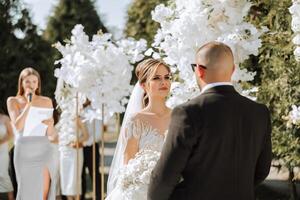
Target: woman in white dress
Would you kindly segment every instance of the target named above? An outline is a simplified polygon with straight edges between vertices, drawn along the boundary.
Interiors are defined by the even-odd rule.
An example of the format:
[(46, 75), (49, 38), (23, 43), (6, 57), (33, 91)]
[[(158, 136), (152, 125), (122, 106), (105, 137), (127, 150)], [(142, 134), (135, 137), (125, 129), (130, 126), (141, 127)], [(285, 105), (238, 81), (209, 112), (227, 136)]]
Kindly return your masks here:
[(166, 100), (170, 90), (171, 82), (171, 73), (169, 67), (161, 61), (153, 59), (147, 59), (139, 64), (136, 69), (136, 74), (138, 81), (128, 103), (121, 130), (116, 150), (110, 171), (108, 183), (107, 200), (142, 200), (147, 198), (147, 191), (150, 178), (150, 174), (154, 166), (159, 157), (159, 152), (161, 152), (166, 135), (170, 120), (171, 113), (171, 109), (166, 106)]
[[(79, 196), (82, 192), (81, 187), (82, 182), (81, 177), (83, 165), (83, 143), (88, 139), (88, 135), (87, 130), (80, 118), (74, 119), (74, 130), (75, 129), (76, 119), (78, 124), (79, 128), (79, 137), (78, 141), (74, 141), (60, 147), (60, 177), (61, 191), (62, 195), (67, 196), (67, 200), (75, 200), (78, 192)], [(77, 146), (79, 147), (78, 152), (78, 163), (77, 160)], [(77, 166), (79, 171), (78, 178), (77, 175)], [(74, 132), (74, 136), (76, 135), (75, 131)]]
[(8, 200), (12, 200), (14, 199), (12, 182), (9, 176), (9, 151), (8, 142), (13, 136), (12, 128), (10, 124), (10, 120), (7, 116), (0, 112), (0, 193), (7, 193), (8, 195)]
[(37, 127), (43, 127), (43, 129), (39, 128), (38, 130), (30, 132), (24, 132), (24, 128), (27, 121), (35, 120), (39, 119), (27, 119), (28, 114), (31, 112), (51, 112), (53, 108), (51, 99), (41, 95), (41, 81), (39, 73), (32, 68), (24, 68), (20, 74), (18, 84), (18, 92), (16, 96), (8, 98), (7, 103), (8, 112), (13, 126), (15, 137), (14, 164), (18, 186), (17, 196), (17, 200), (32, 200), (34, 199), (55, 200), (55, 186), (56, 180), (55, 171), (55, 166), (53, 162), (53, 153), (50, 140), (56, 137), (56, 132), (53, 123), (53, 116), (37, 124)]

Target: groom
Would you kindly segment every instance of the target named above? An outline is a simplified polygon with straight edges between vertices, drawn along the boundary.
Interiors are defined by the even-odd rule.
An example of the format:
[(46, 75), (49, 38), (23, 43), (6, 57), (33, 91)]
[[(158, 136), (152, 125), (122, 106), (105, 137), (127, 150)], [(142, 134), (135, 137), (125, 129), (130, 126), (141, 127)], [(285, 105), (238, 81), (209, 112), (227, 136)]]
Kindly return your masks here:
[(230, 81), (234, 68), (234, 58), (231, 50), (227, 45), (217, 42), (210, 42), (201, 47), (196, 53), (196, 64), (192, 65), (199, 85), (202, 90), (199, 96), (177, 107), (173, 110), (171, 123), (165, 145), (162, 152), (161, 157), (152, 173), (151, 181), (149, 186), (148, 195), (148, 200), (254, 200), (254, 188), (265, 179), (269, 172), (271, 161), (271, 132), (270, 115), (267, 107), (261, 104), (252, 101), (236, 92)]

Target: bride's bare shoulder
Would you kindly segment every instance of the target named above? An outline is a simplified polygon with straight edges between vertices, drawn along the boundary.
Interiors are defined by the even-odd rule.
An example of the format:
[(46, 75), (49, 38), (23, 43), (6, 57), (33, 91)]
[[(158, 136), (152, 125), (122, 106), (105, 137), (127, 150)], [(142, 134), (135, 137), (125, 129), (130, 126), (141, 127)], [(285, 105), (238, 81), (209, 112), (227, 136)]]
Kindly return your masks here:
[(136, 113), (135, 113), (129, 117), (129, 122), (135, 124), (139, 124), (139, 125), (143, 124), (147, 123), (145, 124), (149, 123), (150, 120), (151, 122), (149, 114), (145, 112), (141, 111)]
[(135, 113), (132, 117), (133, 121), (134, 120), (146, 121), (144, 120), (148, 121), (147, 120), (150, 116), (148, 115), (150, 114), (144, 111), (140, 111), (140, 112)]
[(133, 114), (129, 117), (130, 121), (138, 121), (143, 119), (143, 114), (140, 112), (138, 112)]

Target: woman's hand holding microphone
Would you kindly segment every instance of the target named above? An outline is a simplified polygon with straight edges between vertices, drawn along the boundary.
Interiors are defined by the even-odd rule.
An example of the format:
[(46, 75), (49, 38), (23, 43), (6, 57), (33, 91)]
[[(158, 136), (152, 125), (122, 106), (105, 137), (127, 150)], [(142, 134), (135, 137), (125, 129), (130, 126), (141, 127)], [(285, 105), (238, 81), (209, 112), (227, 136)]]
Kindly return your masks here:
[(31, 87), (27, 87), (26, 89), (25, 87), (25, 95), (27, 99), (27, 101), (30, 105), (31, 104), (34, 92), (34, 91)]

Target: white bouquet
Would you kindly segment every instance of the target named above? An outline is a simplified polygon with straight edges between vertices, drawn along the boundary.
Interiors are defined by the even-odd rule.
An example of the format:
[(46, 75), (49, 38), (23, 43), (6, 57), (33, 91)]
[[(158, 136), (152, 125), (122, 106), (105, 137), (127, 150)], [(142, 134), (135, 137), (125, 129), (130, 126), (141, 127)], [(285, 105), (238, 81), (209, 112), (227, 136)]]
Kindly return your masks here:
[(119, 179), (117, 185), (123, 191), (124, 199), (133, 200), (139, 200), (146, 199), (147, 190), (150, 180), (151, 173), (160, 157), (160, 152), (151, 150), (142, 150), (136, 154), (135, 158), (130, 160), (127, 165), (124, 166), (120, 171)]

